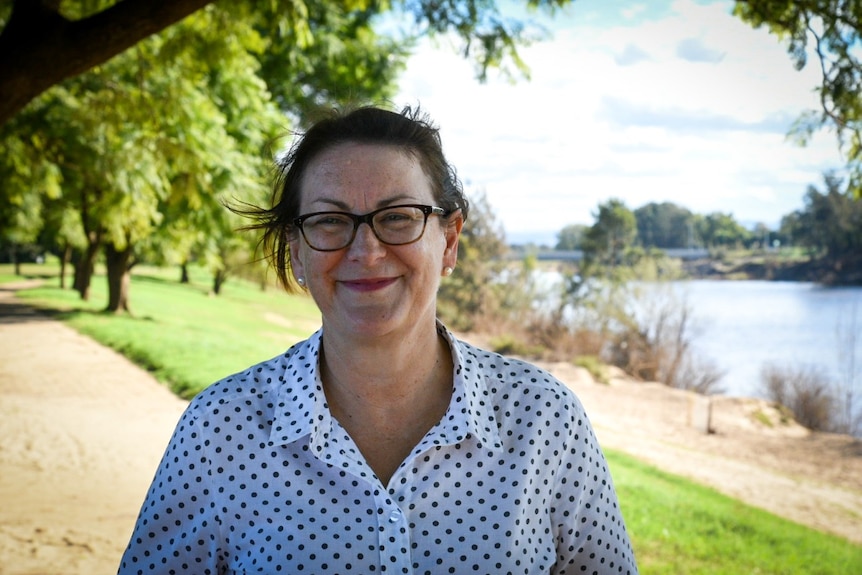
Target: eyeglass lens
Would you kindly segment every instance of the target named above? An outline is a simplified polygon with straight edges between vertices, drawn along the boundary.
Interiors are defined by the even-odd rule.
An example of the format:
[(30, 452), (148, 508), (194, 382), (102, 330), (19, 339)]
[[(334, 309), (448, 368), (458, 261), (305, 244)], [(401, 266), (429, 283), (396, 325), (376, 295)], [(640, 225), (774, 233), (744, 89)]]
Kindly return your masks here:
[(370, 213), (364, 217), (342, 212), (322, 212), (303, 217), (301, 227), (306, 241), (312, 248), (320, 250), (335, 250), (344, 248), (351, 243), (359, 226), (363, 221), (370, 225), (375, 235), (381, 242), (392, 245), (400, 245), (410, 243), (419, 239), (423, 233), (427, 219), (426, 212), (419, 206), (394, 206)]

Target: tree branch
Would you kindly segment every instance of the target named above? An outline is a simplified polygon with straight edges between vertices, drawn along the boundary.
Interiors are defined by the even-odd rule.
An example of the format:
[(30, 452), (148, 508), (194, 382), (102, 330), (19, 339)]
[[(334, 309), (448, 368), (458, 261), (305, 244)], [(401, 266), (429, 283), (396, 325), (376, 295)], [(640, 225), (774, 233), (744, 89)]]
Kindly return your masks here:
[(15, 0), (10, 19), (0, 35), (0, 125), (9, 120), (33, 99), (55, 84), (105, 62), (145, 38), (161, 30), (209, 4), (214, 0), (121, 0), (108, 9), (78, 21), (66, 20), (57, 10), (57, 2), (34, 0)]

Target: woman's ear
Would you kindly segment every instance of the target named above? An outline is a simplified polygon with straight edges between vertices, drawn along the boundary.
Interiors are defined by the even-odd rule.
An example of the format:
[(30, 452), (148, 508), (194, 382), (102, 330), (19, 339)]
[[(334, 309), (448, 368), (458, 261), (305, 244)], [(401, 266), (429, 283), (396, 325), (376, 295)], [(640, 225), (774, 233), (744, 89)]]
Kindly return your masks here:
[(454, 269), (457, 263), (458, 249), (460, 235), (464, 224), (464, 220), (461, 211), (459, 210), (449, 216), (444, 232), (446, 241), (446, 246), (443, 256), (443, 266)]
[[(299, 238), (293, 240), (289, 242), (290, 264), (291, 272), (296, 280), (302, 277), (305, 281), (305, 275), (304, 264), (300, 255)], [(307, 284), (298, 282), (302, 287), (306, 287)]]

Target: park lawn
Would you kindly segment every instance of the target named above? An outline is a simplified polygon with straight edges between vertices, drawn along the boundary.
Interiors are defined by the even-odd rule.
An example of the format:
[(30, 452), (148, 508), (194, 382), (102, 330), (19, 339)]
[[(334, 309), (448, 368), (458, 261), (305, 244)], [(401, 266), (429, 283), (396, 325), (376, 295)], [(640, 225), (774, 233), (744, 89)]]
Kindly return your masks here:
[[(82, 302), (74, 291), (61, 289), (46, 267), (24, 270), (28, 276), (48, 278), (42, 287), (19, 292), (20, 298), (49, 311), (79, 331), (127, 355), (183, 397), (189, 397), (213, 381), (280, 353), (315, 330), (320, 324), (319, 313), (309, 297), (287, 295), (274, 287), (263, 292), (259, 287), (237, 280), (230, 281), (219, 296), (208, 295), (207, 275), (198, 269), (190, 284), (178, 284), (176, 270), (139, 269), (133, 276), (131, 295), (132, 317), (101, 313), (107, 302), (104, 276), (93, 278), (91, 302)], [(862, 547), (836, 537), (790, 522), (682, 478), (661, 471), (622, 453), (608, 450), (607, 455), (642, 575), (734, 575), (745, 574), (844, 575), (862, 573)], [(11, 266), (0, 265), (0, 283), (21, 279), (12, 275)]]
[(748, 574), (839, 575), (862, 574), (862, 547), (843, 539), (792, 522), (724, 495), (713, 489), (661, 471), (626, 454), (611, 450), (605, 450), (642, 575), (731, 575)]
[[(80, 332), (118, 351), (150, 372), (179, 396), (189, 398), (211, 383), (284, 352), (293, 344), (311, 335), (320, 325), (320, 313), (308, 296), (292, 296), (273, 286), (264, 291), (259, 286), (240, 280), (229, 281), (219, 296), (209, 295), (209, 277), (198, 269), (193, 271), (191, 284), (179, 284), (179, 270), (136, 269), (130, 292), (131, 315), (103, 313), (107, 300), (106, 277), (96, 274), (91, 284), (90, 300), (84, 303), (72, 289), (60, 289), (56, 277), (40, 287), (19, 292), (20, 298), (36, 306), (49, 309), (60, 319)], [(0, 282), (4, 270), (0, 267)]]

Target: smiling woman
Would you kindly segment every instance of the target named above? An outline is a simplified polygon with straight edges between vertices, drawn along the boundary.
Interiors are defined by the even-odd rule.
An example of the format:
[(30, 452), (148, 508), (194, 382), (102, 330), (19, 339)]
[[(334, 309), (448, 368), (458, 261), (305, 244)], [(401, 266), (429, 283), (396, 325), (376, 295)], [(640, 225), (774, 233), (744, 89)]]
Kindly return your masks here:
[(194, 399), (179, 423), (145, 501), (121, 566), (120, 573), (229, 572), (284, 572), (505, 573), (638, 573), (606, 461), (579, 399), (552, 375), (530, 364), (484, 351), (455, 338), (436, 318), (437, 288), (456, 266), (460, 232), (470, 209), (454, 171), (445, 159), (437, 130), (415, 109), (397, 113), (369, 106), (326, 119), (312, 126), (285, 157), (273, 207), (253, 211), (282, 282), (288, 290), (308, 289), (321, 311), (323, 328), (281, 355), (215, 383)]

